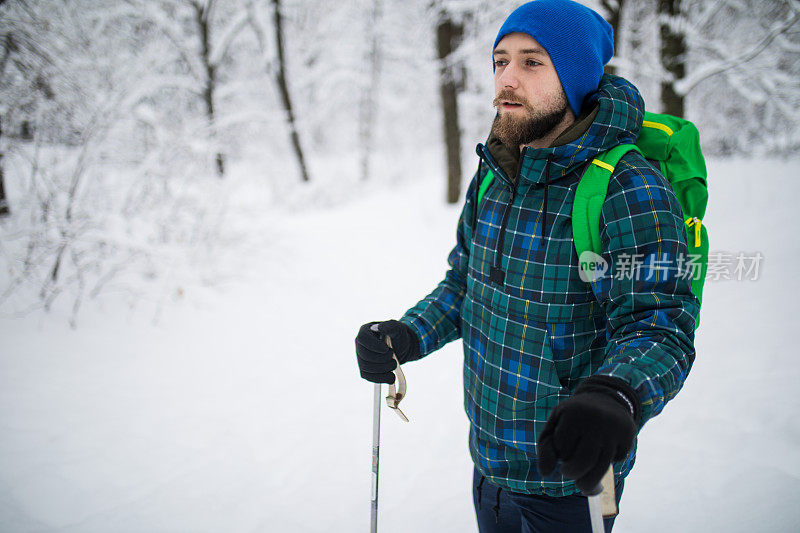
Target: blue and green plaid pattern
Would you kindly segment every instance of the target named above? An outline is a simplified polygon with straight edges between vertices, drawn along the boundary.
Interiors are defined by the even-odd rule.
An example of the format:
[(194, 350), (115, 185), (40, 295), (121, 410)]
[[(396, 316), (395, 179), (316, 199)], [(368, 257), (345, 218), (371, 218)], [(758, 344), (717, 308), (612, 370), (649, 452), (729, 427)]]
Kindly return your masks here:
[[(580, 279), (578, 260), (572, 239), (571, 214), (575, 189), (586, 161), (617, 144), (634, 141), (643, 121), (643, 102), (635, 87), (622, 78), (605, 75), (598, 91), (599, 112), (584, 136), (569, 144), (547, 149), (525, 150), (505, 233), (501, 262), (505, 277), (502, 286), (490, 280), (503, 214), (513, 195), (501, 178), (493, 181), (472, 219), (478, 175), (483, 177), (489, 168), (483, 162), (471, 183), (458, 226), (456, 244), (448, 257), (450, 268), (437, 288), (401, 318), (419, 334), (423, 356), (460, 337), (464, 348), (464, 406), (470, 421), (469, 448), (476, 467), (493, 483), (512, 491), (560, 496), (578, 492), (573, 483), (558, 472), (543, 480), (536, 466), (536, 441), (552, 409), (592, 373), (623, 378), (636, 390), (643, 404), (642, 424), (660, 411), (681, 387), (694, 359), (694, 323), (699, 306), (687, 280), (678, 275), (678, 257), (688, 254), (680, 206), (667, 180), (636, 153), (625, 155), (612, 178), (601, 218), (602, 256), (611, 268), (592, 285)], [(542, 239), (545, 160), (551, 158), (545, 234)], [(621, 270), (629, 257), (645, 258), (638, 275), (628, 276)], [(634, 463), (635, 449), (626, 460), (613, 466), (618, 477), (625, 477)]]

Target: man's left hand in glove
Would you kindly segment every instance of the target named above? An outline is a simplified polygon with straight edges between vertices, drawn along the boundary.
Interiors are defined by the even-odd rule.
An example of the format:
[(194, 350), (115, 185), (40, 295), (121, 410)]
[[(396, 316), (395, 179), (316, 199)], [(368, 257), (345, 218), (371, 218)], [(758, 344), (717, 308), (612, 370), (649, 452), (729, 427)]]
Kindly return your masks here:
[(561, 471), (565, 477), (576, 480), (577, 487), (583, 492), (590, 492), (598, 485), (611, 463), (624, 460), (633, 447), (641, 411), (641, 404), (635, 392), (625, 381), (615, 377), (595, 375), (588, 378), (577, 388), (572, 396), (558, 404), (551, 414), (538, 440), (538, 469), (543, 476), (549, 476), (555, 470), (557, 462), (561, 461)]

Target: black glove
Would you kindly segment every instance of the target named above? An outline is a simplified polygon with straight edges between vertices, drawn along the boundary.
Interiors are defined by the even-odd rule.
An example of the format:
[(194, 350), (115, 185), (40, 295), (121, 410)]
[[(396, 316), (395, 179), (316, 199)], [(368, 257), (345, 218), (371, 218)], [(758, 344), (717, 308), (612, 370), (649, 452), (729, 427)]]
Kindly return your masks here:
[[(401, 364), (418, 359), (420, 351), (418, 338), (415, 332), (407, 325), (396, 320), (390, 320), (382, 322), (372, 322), (365, 324), (361, 327), (355, 340), (357, 360), (362, 378), (374, 383), (394, 383), (395, 379), (393, 372), (396, 366), (391, 350), (386, 343), (385, 338), (387, 334), (391, 339), (393, 350)], [(371, 328), (374, 324), (378, 324), (378, 332), (372, 331)]]
[(545, 478), (554, 472), (558, 459), (562, 464), (561, 471), (565, 477), (576, 480), (576, 485), (582, 492), (589, 493), (599, 484), (611, 462), (623, 461), (632, 449), (641, 412), (641, 404), (635, 391), (623, 380), (608, 376), (590, 376), (577, 388), (572, 396), (558, 404), (551, 414), (538, 440), (538, 469)]

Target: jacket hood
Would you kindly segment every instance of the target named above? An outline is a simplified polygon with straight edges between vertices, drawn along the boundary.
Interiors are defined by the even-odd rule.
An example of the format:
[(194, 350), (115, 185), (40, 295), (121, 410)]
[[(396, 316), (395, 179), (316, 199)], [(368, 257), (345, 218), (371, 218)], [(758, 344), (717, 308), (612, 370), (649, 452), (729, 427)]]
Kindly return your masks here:
[[(550, 159), (547, 181), (552, 182), (563, 177), (576, 167), (619, 144), (634, 143), (640, 132), (644, 116), (644, 102), (637, 88), (628, 80), (614, 75), (604, 74), (600, 82), (598, 90), (584, 102), (583, 112), (574, 125), (557, 139), (557, 143), (567, 138), (570, 142), (540, 149), (528, 148), (524, 149), (521, 160), (517, 149), (504, 146), (492, 133), (487, 142), (487, 148), (498, 162), (507, 161), (517, 155), (518, 164), (523, 165), (519, 174), (521, 180), (537, 183), (545, 180), (544, 172), (547, 160)], [(586, 129), (582, 132), (572, 130), (575, 126)], [(595, 115), (586, 128), (587, 118)]]

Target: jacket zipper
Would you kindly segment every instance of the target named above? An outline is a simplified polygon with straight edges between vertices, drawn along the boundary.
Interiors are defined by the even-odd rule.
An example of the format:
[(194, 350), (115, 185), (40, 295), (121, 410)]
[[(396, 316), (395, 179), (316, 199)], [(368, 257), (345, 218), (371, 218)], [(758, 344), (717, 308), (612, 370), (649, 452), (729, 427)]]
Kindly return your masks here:
[(501, 225), (499, 231), (496, 250), (495, 251), (495, 262), (494, 266), (490, 267), (490, 280), (501, 286), (505, 285), (504, 284), (505, 273), (502, 269), (502, 256), (504, 241), (504, 236), (506, 231), (509, 215), (516, 197), (516, 185), (519, 181), (520, 171), (522, 167), (522, 163), (527, 147), (523, 148), (521, 151), (514, 182), (510, 182), (505, 174), (501, 169), (484, 145), (478, 144), (478, 154), (487, 164), (492, 169), (493, 173), (501, 179), (509, 190), (511, 195), (509, 202), (505, 205)]

